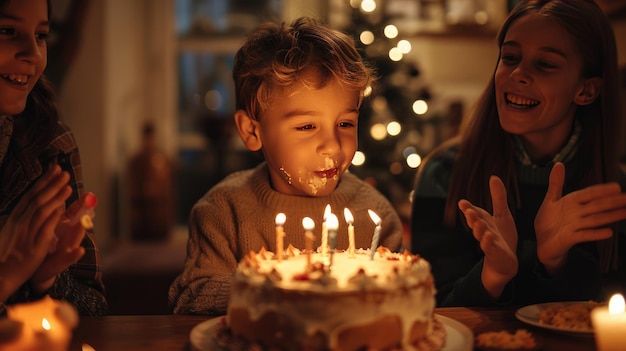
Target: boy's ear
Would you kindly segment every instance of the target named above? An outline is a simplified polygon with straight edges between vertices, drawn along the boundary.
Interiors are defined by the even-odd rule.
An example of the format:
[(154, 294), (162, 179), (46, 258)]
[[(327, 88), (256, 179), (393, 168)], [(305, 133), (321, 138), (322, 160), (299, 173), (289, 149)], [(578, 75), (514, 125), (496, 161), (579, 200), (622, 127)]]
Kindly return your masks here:
[(599, 95), (601, 90), (602, 83), (602, 79), (598, 77), (593, 77), (585, 80), (581, 89), (577, 96), (575, 97), (574, 102), (578, 105), (582, 106), (590, 104), (594, 102)]
[(261, 136), (260, 138), (259, 122), (251, 118), (245, 111), (240, 109), (235, 112), (234, 118), (237, 129), (242, 140), (246, 146), (250, 151), (257, 151), (261, 149), (262, 145)]

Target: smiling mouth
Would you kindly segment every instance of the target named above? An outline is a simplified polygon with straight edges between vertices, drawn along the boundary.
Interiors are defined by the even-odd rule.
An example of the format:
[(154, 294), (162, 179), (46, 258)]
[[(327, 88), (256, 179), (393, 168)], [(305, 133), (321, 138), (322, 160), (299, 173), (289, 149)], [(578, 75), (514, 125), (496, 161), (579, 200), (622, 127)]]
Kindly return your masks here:
[(4, 78), (6, 80), (14, 84), (21, 85), (26, 85), (28, 82), (28, 76), (26, 75), (12, 74), (2, 74), (0, 77)]
[(332, 178), (338, 174), (338, 169), (336, 168), (333, 168), (322, 171), (316, 171), (315, 174), (316, 174), (320, 177), (325, 178)]
[(540, 102), (536, 100), (525, 98), (518, 95), (509, 94), (505, 94), (505, 100), (507, 104), (508, 105), (516, 108), (525, 109), (529, 109), (539, 105)]

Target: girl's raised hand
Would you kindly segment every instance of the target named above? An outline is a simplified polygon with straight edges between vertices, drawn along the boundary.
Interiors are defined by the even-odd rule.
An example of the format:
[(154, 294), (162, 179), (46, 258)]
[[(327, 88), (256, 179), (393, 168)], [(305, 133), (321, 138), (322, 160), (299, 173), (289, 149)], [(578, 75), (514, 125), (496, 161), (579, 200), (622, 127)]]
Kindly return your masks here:
[(518, 238), (515, 223), (508, 206), (506, 190), (501, 180), (497, 176), (492, 176), (489, 181), (493, 207), (493, 216), (483, 209), (472, 204), (466, 200), (459, 201), (459, 207), (463, 213), (468, 225), (472, 230), (474, 236), (480, 243), (480, 247), (485, 256), (481, 276), (484, 287), (492, 298), (496, 299), (500, 296), (506, 285), (517, 273), (518, 267), (518, 262), (516, 251)]
[(545, 266), (547, 273), (556, 274), (566, 261), (569, 249), (577, 243), (606, 239), (612, 236), (612, 229), (607, 226), (619, 221), (626, 219), (626, 194), (622, 193), (619, 184), (613, 183), (594, 185), (562, 196), (565, 173), (565, 166), (561, 163), (556, 163), (553, 167), (550, 175), (549, 186), (544, 200), (535, 219), (535, 226), (537, 241), (537, 253), (539, 261)]
[(7, 241), (6, 254), (0, 261), (0, 301), (4, 301), (24, 283), (29, 280), (42, 263), (50, 250), (58, 240), (55, 234), (55, 229), (63, 212), (65, 202), (70, 195), (72, 191), (68, 184), (70, 178), (68, 172), (63, 172), (59, 166), (55, 165), (40, 178), (31, 189), (26, 192), (9, 216), (1, 230), (0, 236), (4, 238), (12, 238)]
[(46, 291), (54, 282), (54, 278), (68, 267), (73, 264), (84, 255), (85, 251), (81, 245), (86, 229), (81, 217), (85, 215), (90, 216), (89, 223), (94, 214), (94, 209), (97, 203), (97, 199), (93, 193), (86, 193), (76, 201), (70, 205), (61, 218), (55, 230), (56, 235), (59, 239), (55, 249), (49, 253), (43, 263), (35, 273), (31, 279), (31, 283), (38, 291)]

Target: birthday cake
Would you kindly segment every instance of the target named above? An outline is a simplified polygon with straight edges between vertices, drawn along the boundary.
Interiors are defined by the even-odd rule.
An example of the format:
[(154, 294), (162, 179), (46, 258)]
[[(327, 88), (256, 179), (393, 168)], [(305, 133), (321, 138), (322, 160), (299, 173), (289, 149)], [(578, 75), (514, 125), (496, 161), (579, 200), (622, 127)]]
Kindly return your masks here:
[(381, 246), (373, 254), (370, 250), (336, 251), (325, 253), (301, 251), (289, 246), (279, 261), (273, 253), (263, 250), (247, 255), (239, 264), (233, 279), (231, 297), (220, 340), (227, 342), (244, 343), (265, 350), (439, 350), (445, 342), (445, 329), (433, 316), (435, 304), (435, 290), (429, 262), (417, 255), (393, 253)]

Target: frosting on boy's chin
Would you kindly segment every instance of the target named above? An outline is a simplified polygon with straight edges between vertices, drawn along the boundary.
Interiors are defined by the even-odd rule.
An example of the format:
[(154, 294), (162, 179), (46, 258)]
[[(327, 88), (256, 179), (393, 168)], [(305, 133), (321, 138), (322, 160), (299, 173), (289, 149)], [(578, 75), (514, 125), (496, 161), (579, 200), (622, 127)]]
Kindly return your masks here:
[(309, 179), (308, 184), (310, 188), (313, 195), (317, 194), (320, 189), (325, 188), (328, 184), (328, 179), (324, 177), (322, 178), (313, 178)]
[(315, 196), (323, 196), (328, 194), (334, 190), (339, 179), (340, 169), (335, 169), (316, 172), (304, 171), (303, 170), (297, 171), (297, 176), (293, 178), (293, 175), (282, 167), (280, 168), (283, 178), (288, 185), (296, 191), (292, 194), (299, 193), (302, 195)]

